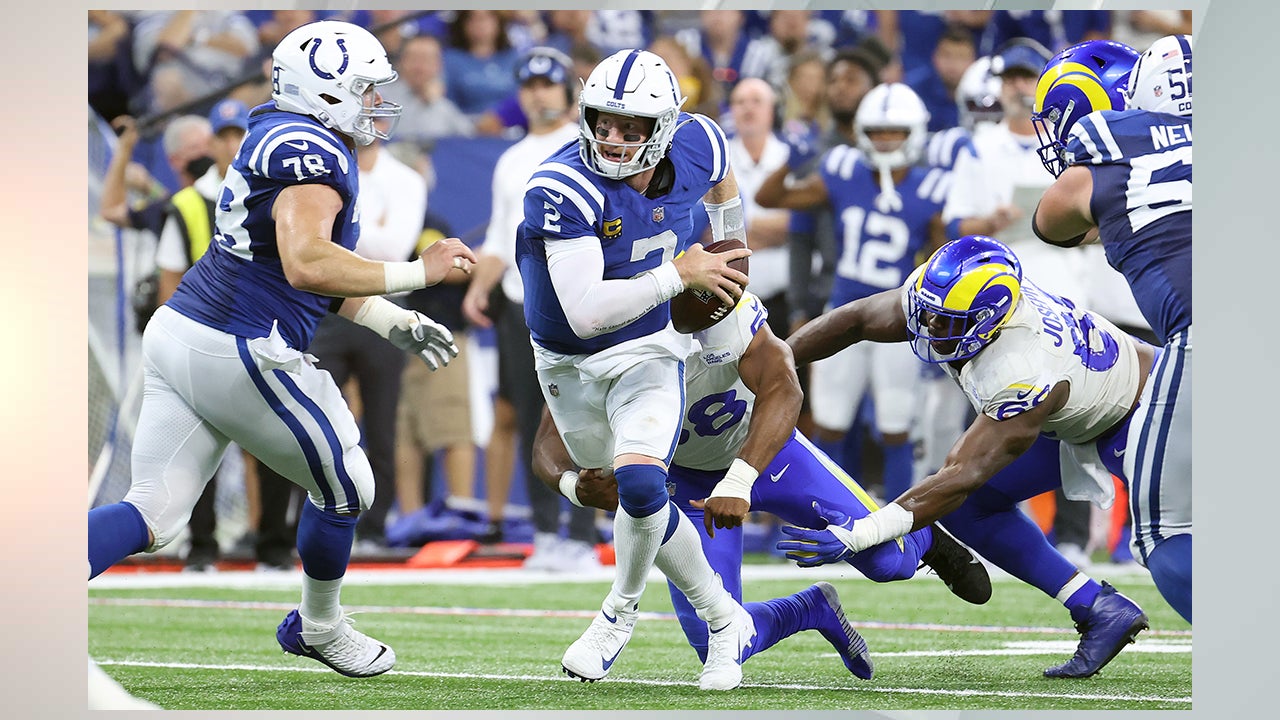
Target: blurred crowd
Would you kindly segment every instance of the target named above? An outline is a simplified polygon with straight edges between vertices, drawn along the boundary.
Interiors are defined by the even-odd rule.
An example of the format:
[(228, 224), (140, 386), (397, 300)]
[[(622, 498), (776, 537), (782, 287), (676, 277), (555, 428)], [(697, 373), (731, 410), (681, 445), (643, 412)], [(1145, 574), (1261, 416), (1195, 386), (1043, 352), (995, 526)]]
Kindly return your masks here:
[[(754, 292), (766, 301), (775, 333), (784, 337), (824, 307), (822, 275), (834, 262), (820, 236), (813, 247), (795, 247), (796, 226), (788, 211), (760, 208), (753, 197), (766, 177), (784, 167), (797, 173), (816, 150), (854, 142), (851, 124), (862, 96), (880, 82), (903, 82), (915, 90), (929, 111), (930, 162), (941, 162), (949, 132), (961, 128), (976, 149), (983, 184), (1000, 188), (972, 206), (1003, 218), (1001, 239), (1015, 248), (1058, 293), (1080, 298), (1134, 334), (1149, 333), (1120, 276), (1109, 276), (1100, 249), (1072, 251), (1069, 260), (1036, 240), (1029, 226), (1035, 200), (1052, 179), (1035, 158), (1037, 139), (1028, 116), (1040, 67), (1053, 53), (1082, 40), (1114, 39), (1141, 50), (1163, 35), (1191, 32), (1190, 12), (1161, 10), (1088, 11), (640, 10), (278, 11), (182, 10), (174, 11), (89, 11), (89, 106), (121, 136), (104, 188), (100, 215), (115, 225), (152, 233), (161, 249), (153, 284), (141, 290), (139, 328), (149, 308), (166, 297), (203, 249), (192, 240), (204, 198), (209, 202), (245, 131), (249, 109), (270, 100), (271, 52), (290, 30), (318, 19), (340, 19), (367, 27), (383, 42), (400, 77), (382, 94), (405, 109), (392, 139), (360, 151), (363, 233), (399, 235), (387, 260), (410, 259), (436, 239), (460, 232), (426, 199), (437, 178), (477, 171), (433, 164), (432, 153), (455, 138), (521, 139), (531, 125), (517, 72), (532, 47), (553, 47), (571, 59), (574, 77), (586, 78), (599, 60), (622, 48), (646, 48), (663, 57), (678, 78), (686, 110), (715, 117), (729, 134), (731, 161), (747, 207)], [(368, 437), (386, 441), (368, 449), (379, 498), (357, 529), (368, 551), (441, 539), (475, 538), (487, 542), (532, 540), (533, 528), (506, 504), (513, 473), (519, 473), (512, 407), (502, 397), (490, 401), (499, 369), (481, 357), (468, 358), (469, 321), (463, 309), (467, 278), (460, 276), (397, 300), (451, 327), (464, 350), (458, 362), (433, 375), (418, 363), (363, 354), (364, 339), (341, 328), (323, 328), (312, 351), (350, 391)], [(243, 472), (259, 560), (268, 566), (288, 566), (290, 491), (252, 461)], [(1069, 522), (1068, 504), (1061, 498), (1042, 524), (1082, 558), (1101, 547), (1122, 557), (1128, 545), (1085, 507)], [(880, 474), (873, 406), (865, 397), (852, 427), (845, 429), (843, 463), (867, 488), (878, 489)], [(210, 512), (194, 514), (188, 566), (208, 568), (218, 557)], [(963, 427), (964, 408), (927, 406), (943, 402), (922, 391), (919, 422), (947, 413), (962, 415), (938, 428), (917, 428), (914, 437)], [(572, 571), (591, 566), (596, 556), (546, 546), (542, 569)], [(918, 451), (916, 477), (935, 469), (940, 459)], [(478, 431), (472, 419), (478, 407), (493, 420)], [(766, 548), (770, 530), (763, 522), (755, 534)], [(820, 433), (810, 417), (801, 427), (807, 433)]]

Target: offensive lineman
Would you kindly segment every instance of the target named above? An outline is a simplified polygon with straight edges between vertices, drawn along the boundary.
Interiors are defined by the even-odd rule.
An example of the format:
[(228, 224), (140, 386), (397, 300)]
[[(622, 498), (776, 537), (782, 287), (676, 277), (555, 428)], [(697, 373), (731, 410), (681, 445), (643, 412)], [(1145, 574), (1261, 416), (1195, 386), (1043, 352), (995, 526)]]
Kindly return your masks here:
[(373, 477), (354, 419), (333, 380), (305, 352), (321, 315), (332, 311), (371, 329), (436, 368), (458, 354), (449, 331), (426, 317), (376, 296), (436, 284), (453, 268), (468, 270), (477, 258), (457, 239), (440, 240), (413, 262), (385, 263), (363, 259), (352, 252), (359, 236), (357, 146), (388, 137), (400, 107), (383, 101), (377, 87), (397, 79), (382, 46), (370, 32), (346, 22), (320, 21), (290, 31), (273, 53), (272, 101), (251, 111), (247, 135), (220, 190), (213, 242), (148, 325), (143, 337), (145, 392), (133, 450), (133, 483), (123, 501), (88, 512), (90, 579), (130, 554), (164, 548), (183, 526), (230, 440), (309, 492), (298, 523), (297, 547), (304, 572), (301, 604), (280, 623), (276, 638), (286, 652), (315, 659), (347, 677), (368, 677), (388, 671), (396, 662), (392, 648), (354, 629), (338, 600), (351, 550), (357, 516), (373, 501)]

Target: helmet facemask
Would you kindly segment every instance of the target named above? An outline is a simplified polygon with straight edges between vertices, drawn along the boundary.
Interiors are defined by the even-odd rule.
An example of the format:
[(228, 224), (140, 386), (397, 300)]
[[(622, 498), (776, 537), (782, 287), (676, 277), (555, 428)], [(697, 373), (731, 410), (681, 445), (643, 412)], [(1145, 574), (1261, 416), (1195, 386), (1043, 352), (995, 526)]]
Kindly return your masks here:
[(992, 342), (1011, 316), (1021, 296), (1021, 264), (1007, 247), (985, 236), (965, 236), (942, 247), (932, 255), (908, 289), (906, 316), (907, 330), (913, 352), (923, 361), (935, 364), (971, 359)]
[[(580, 156), (587, 167), (597, 174), (614, 179), (623, 179), (656, 167), (666, 154), (677, 128), (680, 110), (685, 98), (681, 96), (677, 81), (664, 61), (653, 53), (639, 50), (623, 50), (602, 61), (584, 82), (579, 98), (580, 138)], [(597, 124), (601, 113), (630, 118), (645, 118), (653, 121), (649, 136), (642, 141), (617, 143), (601, 140), (597, 134)], [(634, 150), (629, 159), (624, 161), (608, 157), (601, 146), (619, 147)]]

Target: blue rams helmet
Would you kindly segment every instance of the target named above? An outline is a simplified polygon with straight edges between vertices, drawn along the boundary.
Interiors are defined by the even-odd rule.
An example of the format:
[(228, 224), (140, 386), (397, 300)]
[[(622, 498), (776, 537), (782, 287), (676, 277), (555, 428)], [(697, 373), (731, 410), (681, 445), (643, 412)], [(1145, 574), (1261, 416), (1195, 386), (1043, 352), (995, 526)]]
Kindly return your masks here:
[(1012, 314), (1021, 296), (1022, 271), (1019, 260), (1007, 246), (987, 236), (968, 235), (943, 245), (928, 259), (907, 289), (907, 328), (914, 354), (926, 362), (938, 364), (971, 358), (991, 342)]
[(1049, 172), (1056, 177), (1066, 169), (1065, 149), (1067, 134), (1079, 119), (1093, 112), (1124, 109), (1129, 74), (1138, 58), (1138, 53), (1128, 45), (1108, 40), (1095, 40), (1077, 44), (1060, 52), (1047, 63), (1037, 83), (1032, 119), (1040, 142), (1039, 155), (1042, 163)]

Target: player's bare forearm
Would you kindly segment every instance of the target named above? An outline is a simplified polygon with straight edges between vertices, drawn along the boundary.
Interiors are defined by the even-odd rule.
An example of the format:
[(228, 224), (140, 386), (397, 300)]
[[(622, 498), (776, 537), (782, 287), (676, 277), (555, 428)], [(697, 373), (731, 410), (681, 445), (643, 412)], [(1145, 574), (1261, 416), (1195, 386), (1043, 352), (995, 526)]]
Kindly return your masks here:
[(773, 334), (767, 323), (758, 331), (739, 363), (739, 373), (744, 383), (756, 396), (751, 420), (745, 442), (739, 453), (739, 457), (757, 470), (763, 470), (790, 439), (801, 410), (803, 395), (788, 345)]
[(536, 434), (533, 446), (532, 463), (534, 474), (546, 485), (559, 494), (558, 484), (560, 476), (565, 472), (578, 469), (572, 460), (560, 436), (550, 412), (544, 407), (541, 421)]
[(893, 501), (913, 515), (913, 531), (922, 528), (955, 510), (975, 491), (984, 485), (989, 479), (1031, 447), (1038, 436), (1047, 413), (1046, 409), (1038, 408), (1010, 419), (998, 422), (985, 415), (980, 415), (953, 446), (940, 470), (922, 481)]
[(1089, 204), (1092, 194), (1092, 175), (1089, 169), (1083, 166), (1073, 166), (1066, 169), (1062, 174), (1043, 194), (1032, 218), (1032, 229), (1042, 241), (1056, 246), (1071, 247), (1081, 244), (1096, 226)]
[(755, 198), (756, 204), (763, 208), (803, 210), (820, 207), (828, 203), (828, 195), (826, 186), (819, 173), (813, 173), (788, 186), (787, 179), (789, 172), (785, 165), (766, 178), (757, 191)]
[(900, 289), (894, 289), (863, 298), (834, 309), (807, 323), (786, 339), (793, 354), (795, 365), (799, 366), (830, 356), (860, 341), (887, 342), (907, 341), (906, 321), (901, 306)]
[(705, 194), (703, 198), (703, 202), (709, 204), (714, 204), (723, 203), (739, 196), (739, 188), (731, 168), (724, 178), (718, 183), (710, 188)]

